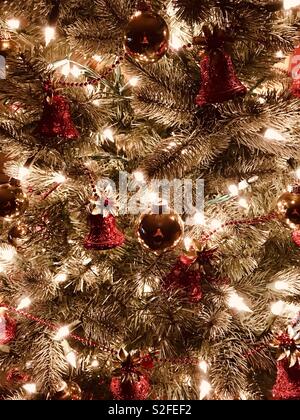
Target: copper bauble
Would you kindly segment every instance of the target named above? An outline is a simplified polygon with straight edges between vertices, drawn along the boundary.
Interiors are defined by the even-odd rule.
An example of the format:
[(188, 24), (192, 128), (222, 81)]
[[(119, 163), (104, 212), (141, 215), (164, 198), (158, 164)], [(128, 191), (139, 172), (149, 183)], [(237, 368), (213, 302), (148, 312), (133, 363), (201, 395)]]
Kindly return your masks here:
[(282, 194), (278, 200), (277, 205), (277, 210), (280, 218), (287, 224), (291, 227), (296, 227), (294, 226), (300, 225), (300, 186), (293, 187), (292, 192), (286, 192)]
[(17, 217), (25, 212), (28, 206), (28, 199), (26, 195), (20, 187), (7, 184), (2, 184), (0, 187), (0, 217)]
[(131, 18), (127, 27), (124, 39), (125, 39), (124, 45), (126, 53), (137, 61), (144, 63), (152, 63), (157, 61), (164, 56), (168, 49), (169, 39), (169, 30), (166, 22), (161, 16), (151, 11), (137, 11)]
[(57, 392), (53, 395), (52, 400), (81, 400), (82, 393), (81, 389), (77, 383), (73, 382), (65, 382), (62, 387), (62, 389)]
[(7, 38), (8, 39), (0, 39), (0, 55), (5, 55), (13, 49), (14, 45), (13, 46), (13, 41), (11, 39)]
[(169, 209), (165, 206), (160, 205), (158, 206), (153, 206), (151, 210), (142, 214), (140, 217), (138, 224), (138, 237), (140, 242), (147, 248), (158, 253), (174, 247), (179, 243), (182, 238), (184, 230), (184, 225), (180, 216), (175, 212)]
[(18, 223), (11, 228), (8, 233), (8, 242), (12, 245), (16, 247), (20, 247), (23, 246), (27, 239), (28, 231), (28, 227), (26, 224), (22, 223)]

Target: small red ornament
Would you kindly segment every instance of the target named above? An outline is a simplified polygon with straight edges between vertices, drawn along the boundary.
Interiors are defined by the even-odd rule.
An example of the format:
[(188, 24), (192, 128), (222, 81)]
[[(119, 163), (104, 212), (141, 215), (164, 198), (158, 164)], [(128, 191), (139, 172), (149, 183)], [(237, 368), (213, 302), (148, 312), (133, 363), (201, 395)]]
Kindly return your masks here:
[(115, 217), (111, 214), (109, 214), (105, 217), (101, 214), (89, 214), (89, 221), (91, 229), (84, 241), (84, 248), (91, 250), (108, 250), (120, 246), (125, 242), (125, 238), (122, 232), (117, 229)]
[[(7, 315), (7, 313), (1, 313), (0, 311), (0, 345), (5, 345), (9, 343), (15, 338), (16, 332), (16, 321), (12, 318)], [(1, 312), (1, 307), (0, 310)]]
[(291, 57), (290, 64), (290, 71), (292, 79), (291, 91), (294, 96), (299, 97), (300, 97), (300, 46), (297, 46), (294, 51)]
[(224, 102), (235, 98), (239, 96), (245, 96), (247, 89), (238, 78), (235, 71), (231, 56), (226, 51), (226, 42), (231, 39), (222, 31), (215, 29), (212, 33), (207, 27), (203, 28), (204, 34), (204, 38), (201, 37), (195, 38), (195, 43), (205, 44), (204, 45), (206, 51), (200, 64), (202, 84), (195, 103), (200, 106), (211, 104)]
[(296, 246), (300, 247), (300, 230), (298, 229), (292, 232), (292, 239)]
[(300, 366), (298, 362), (293, 366), (289, 368), (289, 363), (288, 359), (278, 361), (277, 366), (277, 379), (272, 392), (274, 400), (300, 400)]
[(199, 269), (196, 269), (192, 266), (195, 262), (196, 258), (191, 258), (186, 255), (179, 257), (174, 267), (168, 275), (164, 278), (163, 284), (166, 289), (181, 289), (188, 295), (190, 302), (196, 303), (200, 301), (203, 295), (201, 285), (201, 274)]
[(148, 377), (144, 375), (140, 375), (137, 379), (131, 378), (123, 378), (116, 377), (112, 378), (110, 385), (110, 390), (115, 400), (145, 400), (148, 396), (150, 389), (150, 383)]
[(6, 378), (7, 382), (16, 385), (20, 385), (30, 381), (30, 375), (27, 374), (21, 371), (17, 368), (11, 368), (6, 374)]
[(47, 96), (44, 102), (44, 106), (42, 114), (41, 119), (37, 128), (37, 133), (41, 136), (48, 138), (53, 138), (58, 137), (67, 140), (77, 139), (79, 137), (79, 133), (74, 124), (72, 120), (70, 110), (70, 106), (65, 97), (52, 92), (50, 84), (45, 84), (45, 89)]

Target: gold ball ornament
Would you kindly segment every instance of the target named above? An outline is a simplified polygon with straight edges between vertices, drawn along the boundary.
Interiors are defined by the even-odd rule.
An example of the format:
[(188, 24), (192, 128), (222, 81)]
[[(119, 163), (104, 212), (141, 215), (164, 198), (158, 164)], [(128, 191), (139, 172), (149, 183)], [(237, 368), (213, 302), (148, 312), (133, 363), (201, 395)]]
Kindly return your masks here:
[(283, 193), (279, 198), (277, 202), (277, 211), (280, 219), (286, 223), (289, 227), (294, 228), (300, 225), (300, 186), (296, 185), (298, 186), (293, 186), (292, 191)]
[(137, 61), (143, 63), (154, 63), (163, 57), (167, 52), (169, 44), (169, 30), (166, 21), (159, 15), (149, 10), (145, 10), (141, 11), (137, 11), (131, 18), (127, 27), (124, 39), (125, 52)]
[(81, 389), (77, 383), (73, 382), (64, 382), (61, 389), (58, 391), (53, 395), (52, 400), (81, 400), (82, 396), (82, 392)]
[(9, 230), (8, 235), (8, 242), (12, 245), (18, 248), (22, 247), (26, 242), (28, 240), (27, 236), (29, 231), (28, 226), (24, 223), (18, 223), (15, 225)]
[(137, 232), (140, 243), (147, 248), (157, 253), (159, 253), (175, 247), (182, 239), (184, 231), (184, 224), (180, 216), (175, 212), (163, 205), (159, 205), (157, 206), (153, 206), (150, 210), (143, 213), (139, 219)]
[(15, 218), (19, 216), (24, 213), (28, 206), (28, 199), (26, 195), (20, 187), (9, 184), (2, 184), (0, 187), (0, 217), (8, 217)]

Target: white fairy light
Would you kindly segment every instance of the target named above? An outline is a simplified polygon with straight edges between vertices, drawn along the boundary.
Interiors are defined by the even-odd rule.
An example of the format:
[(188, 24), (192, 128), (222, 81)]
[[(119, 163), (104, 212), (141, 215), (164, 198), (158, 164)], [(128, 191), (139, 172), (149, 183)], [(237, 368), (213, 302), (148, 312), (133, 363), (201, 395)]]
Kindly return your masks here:
[(77, 359), (76, 354), (73, 350), (69, 352), (66, 355), (66, 359), (70, 365), (74, 368), (78, 367), (77, 366)]
[(222, 222), (218, 219), (213, 219), (212, 221), (211, 219), (210, 226), (211, 228), (215, 230), (220, 230), (222, 226)]
[(99, 63), (103, 60), (103, 57), (100, 55), (96, 54), (92, 56), (93, 59)]
[(103, 137), (108, 140), (112, 142), (114, 142), (114, 134), (112, 129), (110, 128), (105, 128), (103, 131)]
[(133, 176), (136, 182), (140, 183), (145, 182), (145, 177), (143, 172), (141, 171), (134, 171), (133, 174)]
[(54, 341), (55, 340), (59, 341), (65, 338), (70, 335), (70, 330), (68, 326), (63, 326), (58, 329), (54, 337)]
[(300, 168), (297, 168), (295, 171), (295, 177), (298, 179), (300, 179)]
[(239, 199), (238, 202), (239, 205), (244, 208), (247, 209), (249, 208), (249, 205), (246, 199), (242, 197), (242, 198)]
[(96, 359), (92, 360), (92, 361), (90, 365), (91, 367), (95, 368), (99, 367), (100, 364), (98, 360)]
[(152, 292), (153, 290), (152, 286), (145, 282), (143, 286), (143, 294), (153, 293)]
[(82, 73), (82, 68), (81, 70), (78, 66), (74, 65), (73, 65), (70, 70), (70, 73), (76, 78), (80, 77), (80, 76)]
[(17, 253), (14, 247), (9, 245), (6, 245), (6, 244), (0, 247), (0, 261), (4, 264), (8, 264), (12, 262), (13, 262), (14, 258), (16, 257)]
[(131, 85), (129, 86), (136, 87), (139, 83), (139, 79), (140, 81), (139, 77), (135, 76), (131, 78), (128, 83)]
[(237, 196), (239, 193), (239, 189), (237, 185), (235, 184), (230, 184), (228, 188), (230, 195), (235, 196)]
[(15, 18), (11, 18), (12, 19), (8, 19), (6, 22), (7, 27), (11, 30), (18, 30), (20, 26), (20, 20)]
[(212, 388), (210, 383), (206, 380), (202, 380), (200, 384), (200, 393), (199, 397), (201, 401), (202, 400), (209, 395), (210, 392)]
[(238, 187), (238, 189), (242, 191), (243, 190), (247, 189), (249, 186), (249, 184), (247, 180), (241, 180), (243, 181), (239, 182)]
[(231, 291), (228, 297), (227, 302), (229, 308), (235, 309), (241, 312), (246, 312), (251, 313), (252, 311), (247, 305), (245, 302), (243, 297), (239, 296), (237, 292), (235, 291)]
[(274, 315), (278, 316), (282, 314), (285, 308), (285, 302), (281, 301), (283, 300), (278, 300), (280, 301), (274, 302), (271, 306), (271, 311)]
[(188, 251), (191, 249), (193, 243), (193, 239), (191, 237), (187, 236), (185, 237), (183, 242), (184, 242), (185, 249)]
[(18, 179), (22, 181), (26, 179), (30, 173), (30, 169), (29, 168), (24, 166), (20, 166), (18, 169)]
[(265, 132), (264, 134), (264, 138), (268, 140), (284, 141), (285, 139), (280, 132), (272, 128), (268, 128)]
[(279, 281), (275, 281), (273, 285), (274, 285), (274, 289), (280, 291), (284, 290), (288, 290), (289, 289), (288, 285), (285, 281), (281, 280), (277, 280)]
[(208, 370), (208, 365), (206, 361), (203, 360), (199, 362), (199, 367), (202, 372), (206, 374)]
[(82, 264), (86, 266), (92, 261), (92, 258), (88, 257), (89, 258), (86, 258), (82, 260)]
[(196, 225), (205, 225), (205, 218), (204, 214), (200, 212), (196, 212), (193, 217), (193, 224)]
[(283, 6), (285, 10), (286, 10), (296, 7), (300, 5), (300, 0), (284, 0), (283, 2)]
[(281, 51), (277, 51), (275, 55), (276, 58), (284, 58), (284, 55), (282, 51), (280, 50)]
[(179, 50), (184, 44), (183, 40), (181, 38), (181, 32), (179, 28), (177, 27), (176, 26), (172, 32), (171, 31), (170, 42), (170, 46), (175, 50)]
[(56, 173), (54, 174), (53, 175), (52, 182), (59, 184), (61, 184), (65, 182), (66, 180), (66, 176), (61, 173)]
[(31, 394), (35, 394), (37, 391), (37, 387), (35, 383), (27, 383), (23, 385), (22, 384), (22, 388), (28, 393)]
[(57, 283), (62, 283), (66, 281), (68, 276), (67, 275), (66, 273), (60, 273), (56, 275), (55, 274), (54, 281)]
[(55, 39), (55, 27), (50, 26), (46, 26), (44, 29), (45, 41), (46, 46), (53, 40)]
[(66, 77), (70, 74), (71, 69), (69, 60), (67, 60), (67, 62), (62, 66), (61, 71), (62, 75)]
[(26, 297), (22, 299), (21, 300), (16, 309), (19, 310), (21, 310), (27, 308), (31, 305), (32, 301), (29, 297)]

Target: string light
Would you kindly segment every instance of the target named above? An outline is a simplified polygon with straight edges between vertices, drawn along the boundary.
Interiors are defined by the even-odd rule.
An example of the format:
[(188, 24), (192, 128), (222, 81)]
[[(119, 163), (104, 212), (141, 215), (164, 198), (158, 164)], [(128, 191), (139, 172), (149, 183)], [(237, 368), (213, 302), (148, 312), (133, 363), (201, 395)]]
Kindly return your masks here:
[(62, 67), (61, 72), (63, 76), (67, 77), (70, 73), (70, 63), (68, 59), (65, 64)]
[(28, 167), (22, 166), (18, 168), (18, 179), (22, 181), (26, 179), (29, 175), (30, 173), (30, 169)]
[(139, 83), (139, 77), (135, 76), (131, 78), (128, 83), (133, 87), (136, 87)]
[(143, 293), (145, 294), (152, 293), (153, 289), (149, 284), (145, 282), (143, 286)]
[(67, 275), (66, 273), (60, 273), (56, 275), (55, 274), (54, 281), (58, 283), (62, 283), (66, 281), (68, 276)]
[(46, 26), (44, 29), (45, 41), (46, 46), (48, 46), (48, 45), (51, 41), (55, 39), (55, 32), (56, 32), (54, 27), (50, 26)]
[(64, 326), (60, 328), (59, 328), (56, 333), (54, 337), (54, 341), (55, 340), (59, 341), (65, 338), (70, 335), (70, 330), (68, 326)]
[(76, 353), (72, 350), (70, 351), (65, 355), (66, 359), (71, 366), (75, 369), (76, 369), (77, 365), (77, 358)]
[(274, 315), (278, 316), (282, 314), (284, 310), (285, 306), (285, 304), (282, 300), (278, 300), (280, 301), (274, 302), (271, 306), (271, 311)]
[(103, 57), (97, 54), (93, 55), (92, 57), (96, 62), (100, 63), (103, 59)]
[(145, 182), (145, 177), (143, 172), (141, 171), (134, 171), (133, 174), (133, 176), (136, 182), (140, 183)]
[(215, 230), (217, 230), (221, 229), (222, 225), (222, 222), (221, 221), (217, 219), (213, 219), (210, 223), (210, 227)]
[(283, 2), (283, 6), (285, 10), (286, 10), (296, 7), (300, 5), (300, 1), (298, 0), (284, 0)]
[(56, 173), (52, 175), (54, 176), (53, 177), (51, 181), (58, 184), (63, 184), (66, 180), (66, 176), (61, 173)]
[(187, 236), (184, 239), (184, 245), (186, 250), (188, 251), (192, 248), (193, 240), (191, 237)]
[(240, 206), (246, 209), (250, 208), (249, 207), (249, 205), (246, 199), (242, 197), (242, 198), (239, 199), (238, 202)]
[(285, 139), (282, 135), (281, 133), (276, 130), (272, 128), (268, 128), (265, 132), (264, 134), (264, 138), (268, 140), (284, 141)]
[(202, 400), (209, 395), (210, 392), (212, 388), (210, 383), (206, 380), (202, 380), (200, 384), (200, 393), (199, 397), (201, 401)]
[(70, 70), (70, 73), (76, 78), (80, 77), (83, 71), (78, 66), (74, 65), (73, 65)]
[(252, 312), (252, 311), (246, 304), (243, 297), (239, 296), (236, 291), (231, 291), (228, 297), (227, 303), (229, 307), (230, 308), (235, 309), (241, 312)]
[(6, 264), (12, 263), (15, 258), (17, 255), (17, 253), (14, 247), (9, 245), (5, 245), (7, 244), (3, 245), (2, 245), (0, 249), (0, 259), (1, 263)]
[(295, 172), (295, 177), (298, 179), (300, 179), (300, 168), (297, 168)]
[(284, 55), (282, 51), (277, 51), (275, 55), (277, 59), (278, 58), (284, 58)]
[(91, 362), (90, 366), (94, 368), (100, 367), (98, 366), (100, 365), (98, 360), (96, 359), (95, 359)]
[(22, 310), (29, 307), (31, 305), (32, 301), (29, 297), (26, 297), (22, 299), (21, 300), (19, 304), (16, 309), (18, 310)]
[(35, 383), (27, 383), (22, 386), (25, 391), (30, 394), (35, 394), (37, 391), (37, 387)]
[(236, 184), (233, 184), (229, 185), (228, 189), (230, 194), (233, 196), (237, 196), (239, 193), (239, 189), (237, 185)]
[(273, 284), (275, 290), (288, 290), (288, 286), (286, 282), (282, 280), (277, 280), (279, 281), (275, 281)]
[(111, 128), (107, 128), (103, 130), (103, 137), (108, 140), (112, 142), (114, 142), (114, 134)]
[(172, 31), (170, 39), (170, 45), (174, 50), (178, 50), (183, 47), (184, 43), (182, 39), (181, 38), (181, 32), (179, 28), (178, 27), (174, 27), (176, 28)]
[(208, 370), (208, 365), (206, 361), (203, 360), (199, 362), (199, 367), (202, 372), (206, 374)]
[(18, 30), (20, 26), (20, 20), (15, 18), (10, 18), (12, 19), (8, 19), (6, 22), (7, 25), (10, 30)]
[(205, 225), (205, 217), (203, 213), (197, 212), (193, 217), (193, 221), (194, 225)]

